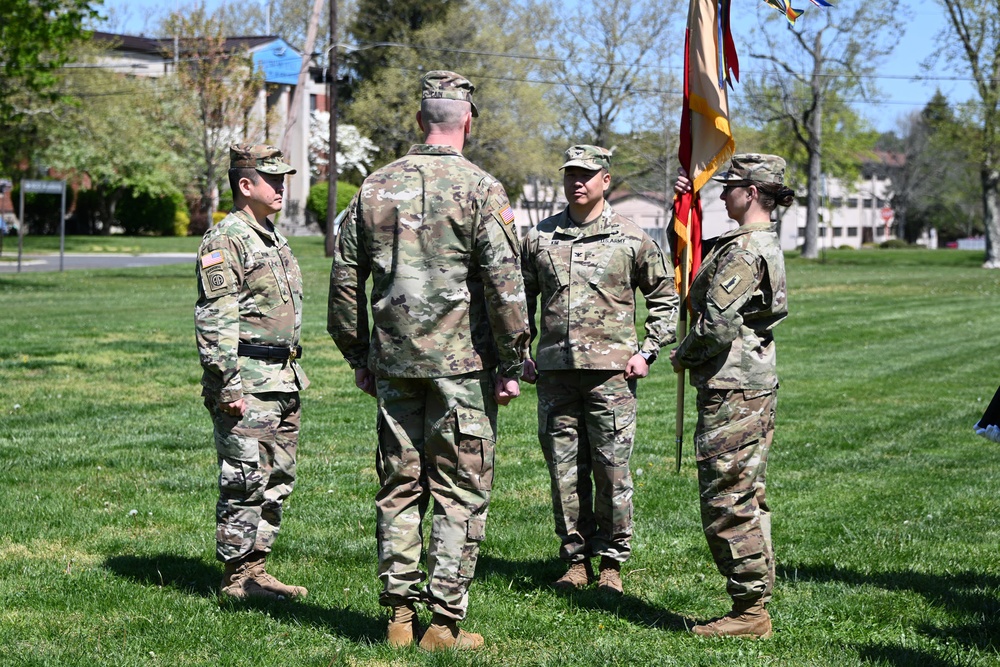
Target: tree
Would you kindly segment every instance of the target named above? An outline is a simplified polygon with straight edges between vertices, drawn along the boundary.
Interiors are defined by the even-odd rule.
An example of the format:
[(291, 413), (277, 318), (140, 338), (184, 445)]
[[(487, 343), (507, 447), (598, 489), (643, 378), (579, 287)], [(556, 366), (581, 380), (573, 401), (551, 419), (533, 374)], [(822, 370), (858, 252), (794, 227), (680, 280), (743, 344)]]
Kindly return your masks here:
[(972, 109), (980, 129), (975, 147), (982, 188), (982, 206), (986, 237), (986, 253), (983, 268), (1000, 268), (1000, 138), (997, 133), (1000, 122), (1000, 15), (996, 3), (984, 3), (971, 0), (936, 0), (945, 10), (948, 21), (940, 41), (942, 46), (938, 54), (948, 57), (950, 62), (963, 62), (974, 80), (978, 99)]
[[(241, 26), (235, 34), (246, 35), (279, 35), (290, 44), (302, 50), (307, 41), (306, 37), (314, 0), (268, 0), (261, 4), (231, 0), (220, 7), (221, 14), (230, 26)], [(329, 10), (325, 9), (320, 18), (320, 24), (325, 25), (325, 13)]]
[(747, 85), (747, 95), (754, 119), (764, 123), (777, 123), (778, 132), (793, 139), (804, 150), (806, 159), (807, 209), (805, 242), (802, 252), (803, 257), (814, 259), (818, 256), (818, 224), (822, 177), (831, 145), (843, 145), (841, 135), (831, 144), (823, 131), (828, 127), (827, 116), (837, 110), (844, 122), (855, 123), (857, 118), (845, 113), (847, 102), (853, 98), (871, 100), (878, 94), (871, 78), (879, 64), (894, 48), (902, 28), (903, 12), (894, 0), (843, 0), (832, 8), (808, 12), (798, 19), (797, 25), (783, 31), (775, 24), (786, 21), (770, 9), (758, 10), (766, 12), (749, 50), (750, 56), (766, 64), (766, 70)]
[(85, 39), (84, 22), (99, 17), (96, 8), (101, 0), (5, 0), (0, 25), (0, 129), (0, 174), (16, 168), (16, 162), (25, 158), (29, 149), (37, 146), (37, 115), (50, 112), (60, 96), (57, 86), (59, 69), (67, 62), (72, 45)]
[[(115, 221), (117, 204), (127, 196), (168, 197), (181, 191), (176, 185), (186, 183), (189, 176), (185, 161), (173, 150), (177, 136), (165, 97), (173, 97), (174, 91), (160, 87), (165, 83), (154, 79), (130, 77), (93, 68), (80, 67), (68, 70), (61, 93), (77, 103), (62, 106), (49, 130), (51, 143), (40, 155), (45, 163), (70, 177), (76, 174), (78, 182), (93, 189), (102, 224), (101, 231), (108, 234)], [(84, 58), (79, 64), (86, 64), (90, 58)]]
[(939, 240), (945, 241), (966, 235), (970, 224), (974, 229), (981, 223), (972, 202), (981, 200), (980, 182), (975, 176), (974, 160), (969, 147), (976, 145), (976, 132), (957, 116), (942, 93), (938, 90), (922, 111), (912, 113), (900, 119), (899, 133), (887, 133), (880, 138), (877, 148), (888, 153), (884, 171), (892, 183), (892, 205), (900, 236), (911, 242), (915, 241), (924, 229), (933, 228), (938, 230)]
[(269, 124), (266, 111), (253, 112), (263, 88), (262, 74), (255, 69), (249, 54), (227, 43), (226, 34), (228, 27), (222, 11), (208, 12), (202, 4), (170, 15), (164, 24), (165, 33), (179, 36), (181, 62), (175, 74), (178, 97), (184, 103), (182, 123), (189, 128), (189, 136), (195, 138), (182, 149), (195, 170), (198, 191), (197, 218), (192, 216), (192, 231), (204, 230), (210, 222), (217, 190), (228, 163), (228, 146), (235, 142), (261, 143), (267, 140)]
[(127, 76), (95, 68), (100, 52), (90, 47), (77, 49), (76, 67), (67, 69), (63, 82), (64, 96), (72, 101), (60, 111), (50, 131), (51, 145), (40, 154), (46, 163), (67, 175), (78, 175), (83, 186), (92, 190), (104, 233), (109, 233), (111, 225), (120, 222), (116, 213), (117, 206), (126, 196), (159, 199), (180, 195), (183, 184), (189, 182), (191, 170), (175, 149), (184, 143), (182, 129), (178, 126), (175, 90), (169, 80)]
[[(352, 81), (348, 92), (352, 93), (359, 86), (378, 77), (395, 57), (393, 48), (382, 44), (410, 44), (412, 36), (424, 28), (445, 21), (451, 11), (462, 8), (465, 4), (464, 0), (358, 0), (355, 18), (349, 23), (348, 34), (359, 44), (359, 48), (351, 53), (347, 59)], [(462, 40), (455, 40), (453, 44), (462, 44)]]
[(487, 1), (453, 10), (445, 21), (427, 25), (410, 36), (408, 46), (388, 48), (388, 65), (377, 72), (374, 78), (360, 83), (345, 114), (345, 120), (354, 125), (380, 149), (374, 166), (381, 166), (401, 156), (421, 137), (414, 115), (419, 107), (419, 79), (423, 71), (438, 69), (454, 70), (468, 76), (477, 87), (475, 99), (481, 114), (473, 123), (473, 131), (464, 152), (469, 159), (487, 170), (501, 181), (510, 195), (516, 199), (529, 175), (543, 173), (556, 159), (549, 151), (553, 125), (551, 111), (539, 85), (531, 82), (535, 61), (520, 56), (532, 54), (530, 39), (517, 44), (517, 54), (510, 54), (508, 36), (501, 31), (481, 29), (483, 25), (529, 25), (531, 18), (523, 9), (502, 0)]
[[(655, 120), (658, 128), (665, 117), (642, 118), (642, 112), (648, 109), (647, 100), (656, 101), (669, 92), (678, 93), (677, 82), (669, 76), (667, 68), (671, 51), (676, 51), (677, 42), (667, 37), (679, 13), (681, 3), (676, 0), (660, 3), (643, 0), (610, 0), (605, 3), (584, 3), (578, 6), (566, 7), (548, 16), (540, 51), (552, 58), (542, 67), (557, 83), (548, 96), (557, 102), (560, 113), (559, 122), (564, 135), (607, 147), (613, 132), (620, 131), (620, 124), (632, 128), (647, 120)], [(537, 6), (531, 9), (537, 17), (547, 16), (543, 7)]]
[[(336, 134), (336, 164), (338, 175), (346, 173), (349, 181), (359, 184), (369, 173), (375, 154), (380, 150), (372, 141), (365, 137), (352, 125), (338, 124)], [(329, 112), (316, 110), (312, 112), (310, 121), (309, 161), (313, 176), (319, 177), (329, 163), (330, 142), (329, 137)]]
[[(612, 190), (626, 189), (636, 192), (664, 192), (675, 173), (680, 86), (669, 67), (679, 36), (671, 34), (682, 0), (671, 0), (657, 4), (647, 0), (614, 0), (604, 4), (584, 3), (568, 7), (532, 0), (525, 0), (523, 11), (528, 18), (522, 24), (525, 35), (517, 50), (535, 59), (531, 78), (542, 83), (545, 102), (549, 105), (554, 124), (546, 133), (546, 161), (541, 170), (528, 174), (525, 202), (532, 224), (553, 213), (563, 188), (557, 167), (562, 153), (569, 145), (581, 143), (599, 144), (615, 151)], [(535, 52), (525, 51), (525, 42), (533, 45)]]
[(650, 0), (610, 0), (605, 3), (583, 3), (547, 12), (541, 2), (532, 7), (532, 15), (546, 18), (538, 37), (540, 51), (551, 58), (540, 65), (545, 78), (555, 82), (546, 95), (556, 109), (561, 139), (564, 144), (589, 143), (615, 149), (614, 189), (624, 184), (643, 189), (652, 182), (658, 192), (675, 171), (677, 126), (680, 106), (680, 82), (672, 75), (670, 66), (683, 41), (679, 34), (672, 34), (685, 3), (680, 0), (657, 2)]

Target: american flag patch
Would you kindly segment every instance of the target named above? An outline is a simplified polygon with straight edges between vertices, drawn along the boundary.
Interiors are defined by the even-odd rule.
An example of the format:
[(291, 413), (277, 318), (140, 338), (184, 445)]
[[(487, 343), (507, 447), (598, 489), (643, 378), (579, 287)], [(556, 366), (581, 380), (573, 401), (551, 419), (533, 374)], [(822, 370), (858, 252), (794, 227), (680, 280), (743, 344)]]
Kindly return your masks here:
[(499, 211), (499, 215), (505, 225), (514, 222), (514, 215), (512, 210), (509, 205), (505, 205), (504, 208)]
[(203, 269), (223, 262), (223, 256), (221, 251), (217, 250), (201, 257), (201, 265)]

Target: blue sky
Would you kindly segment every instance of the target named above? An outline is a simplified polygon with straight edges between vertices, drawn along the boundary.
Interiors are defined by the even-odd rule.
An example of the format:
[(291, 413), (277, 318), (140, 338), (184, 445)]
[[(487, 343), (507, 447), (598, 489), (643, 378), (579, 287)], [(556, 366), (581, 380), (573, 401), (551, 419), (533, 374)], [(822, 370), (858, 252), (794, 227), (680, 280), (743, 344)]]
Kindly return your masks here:
[[(878, 83), (884, 94), (884, 103), (858, 109), (881, 131), (894, 129), (900, 116), (923, 107), (938, 87), (954, 103), (965, 101), (975, 96), (972, 83), (966, 80), (907, 80), (923, 77), (967, 77), (967, 73), (960, 67), (948, 70), (946, 62), (940, 60), (930, 72), (922, 71), (921, 64), (931, 53), (936, 43), (940, 28), (946, 21), (943, 11), (934, 0), (910, 0), (906, 3), (913, 15), (894, 53), (880, 69)], [(178, 6), (189, 4), (178, 0), (105, 0), (105, 14), (110, 10), (121, 18), (115, 30), (130, 34), (148, 33), (156, 23), (156, 19)], [(751, 0), (735, 0), (736, 11), (753, 12), (750, 7), (759, 4)], [(808, 11), (837, 11), (833, 9), (820, 10), (806, 0), (798, 0), (795, 6), (801, 6)], [(220, 4), (221, 0), (206, 0), (210, 7)], [(745, 62), (744, 68), (752, 67), (753, 63)], [(249, 3), (263, 0), (243, 0)]]

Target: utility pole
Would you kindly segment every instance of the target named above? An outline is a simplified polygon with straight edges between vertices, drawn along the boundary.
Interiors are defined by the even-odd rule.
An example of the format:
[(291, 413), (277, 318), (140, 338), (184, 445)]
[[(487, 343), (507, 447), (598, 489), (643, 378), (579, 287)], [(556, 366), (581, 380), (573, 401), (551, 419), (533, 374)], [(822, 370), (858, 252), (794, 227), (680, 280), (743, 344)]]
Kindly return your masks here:
[(337, 213), (336, 209), (337, 199), (337, 142), (336, 138), (337, 124), (337, 82), (338, 78), (337, 41), (337, 0), (330, 0), (329, 26), (328, 75), (329, 141), (328, 170), (328, 181), (329, 185), (326, 228), (325, 233), (325, 253), (327, 257), (332, 257), (334, 253), (335, 232), (334, 223)]

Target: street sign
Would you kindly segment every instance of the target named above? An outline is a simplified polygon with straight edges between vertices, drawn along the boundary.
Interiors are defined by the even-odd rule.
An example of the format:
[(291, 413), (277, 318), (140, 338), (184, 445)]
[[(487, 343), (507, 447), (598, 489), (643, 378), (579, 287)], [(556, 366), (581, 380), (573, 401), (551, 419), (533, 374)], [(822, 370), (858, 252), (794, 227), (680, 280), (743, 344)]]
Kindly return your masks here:
[(22, 183), (23, 192), (30, 193), (62, 194), (64, 186), (64, 181), (28, 180), (24, 180)]
[(885, 206), (880, 209), (880, 214), (882, 221), (887, 223), (893, 220), (894, 216), (894, 212), (891, 207)]
[(24, 217), (25, 193), (48, 194), (56, 194), (61, 195), (61, 214), (59, 219), (60, 235), (60, 273), (64, 268), (65, 230), (66, 210), (66, 181), (40, 180), (21, 180), (20, 213), (18, 228), (18, 273), (20, 273), (23, 247), (23, 238), (26, 226)]

